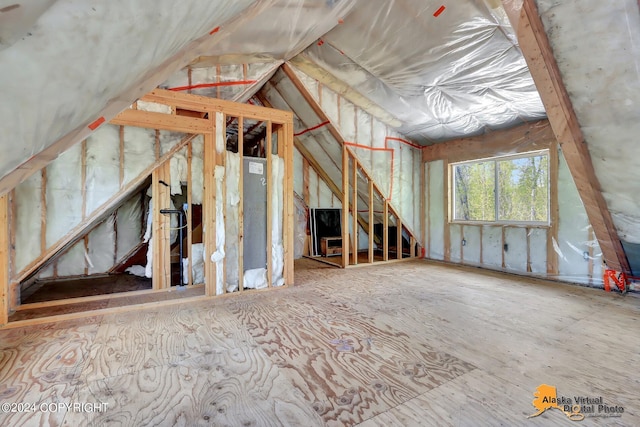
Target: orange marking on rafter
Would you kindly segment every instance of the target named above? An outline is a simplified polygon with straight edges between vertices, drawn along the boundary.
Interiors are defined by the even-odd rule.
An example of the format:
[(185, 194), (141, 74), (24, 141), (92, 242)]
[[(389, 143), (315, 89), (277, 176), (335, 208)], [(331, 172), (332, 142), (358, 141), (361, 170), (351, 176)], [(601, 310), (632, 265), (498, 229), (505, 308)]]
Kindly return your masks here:
[(93, 131), (98, 128), (101, 124), (105, 122), (105, 118), (102, 116), (87, 126), (91, 129)]

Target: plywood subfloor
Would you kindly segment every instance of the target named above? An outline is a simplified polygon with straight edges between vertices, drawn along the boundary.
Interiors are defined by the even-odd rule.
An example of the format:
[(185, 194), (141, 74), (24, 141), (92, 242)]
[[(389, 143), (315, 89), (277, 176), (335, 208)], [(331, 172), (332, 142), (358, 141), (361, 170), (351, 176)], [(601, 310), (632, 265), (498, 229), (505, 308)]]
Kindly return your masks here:
[(392, 426), (567, 425), (572, 423), (557, 409), (530, 420), (534, 389), (544, 383), (556, 386), (562, 396), (602, 396), (607, 403), (625, 407), (621, 418), (589, 418), (579, 425), (640, 425), (640, 375), (636, 374), (640, 359), (640, 299), (594, 290), (414, 261), (343, 270), (302, 259), (296, 271), (297, 286), (265, 293), (247, 293), (234, 297), (28, 328), (0, 331), (0, 397), (2, 402), (107, 403), (105, 412), (56, 411), (0, 414), (0, 425), (150, 425), (311, 426), (330, 425)]

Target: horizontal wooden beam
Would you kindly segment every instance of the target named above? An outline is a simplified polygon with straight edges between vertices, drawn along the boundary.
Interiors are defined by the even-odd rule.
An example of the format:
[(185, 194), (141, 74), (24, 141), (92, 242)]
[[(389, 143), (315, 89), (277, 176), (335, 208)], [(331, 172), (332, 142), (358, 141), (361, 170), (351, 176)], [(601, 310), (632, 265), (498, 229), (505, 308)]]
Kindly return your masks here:
[(500, 155), (515, 154), (549, 148), (556, 138), (552, 128), (548, 120), (544, 120), (528, 123), (509, 129), (489, 132), (479, 136), (456, 139), (424, 147), (422, 151), (422, 158), (423, 162), (446, 159), (451, 163), (455, 162), (478, 159)]
[(144, 101), (160, 103), (178, 108), (195, 111), (210, 112), (222, 112), (230, 116), (239, 116), (259, 120), (268, 120), (274, 123), (283, 124), (292, 121), (292, 112), (285, 111), (248, 104), (241, 104), (216, 98), (212, 98), (190, 94), (184, 94), (179, 92), (160, 89), (155, 89), (140, 99)]
[[(598, 241), (608, 268), (629, 273), (630, 267), (605, 200), (591, 160), (590, 154), (571, 101), (566, 89), (536, 5), (535, 0), (524, 0), (518, 16), (513, 8), (507, 7), (512, 25), (516, 29), (519, 44), (546, 110), (550, 124), (558, 141), (583, 203), (590, 223)], [(502, 3), (511, 3), (506, 0)]]
[(112, 119), (110, 123), (115, 125), (140, 127), (173, 131), (177, 132), (194, 133), (200, 134), (212, 131), (210, 123), (207, 119), (177, 115), (143, 111), (139, 110), (127, 109), (122, 112)]

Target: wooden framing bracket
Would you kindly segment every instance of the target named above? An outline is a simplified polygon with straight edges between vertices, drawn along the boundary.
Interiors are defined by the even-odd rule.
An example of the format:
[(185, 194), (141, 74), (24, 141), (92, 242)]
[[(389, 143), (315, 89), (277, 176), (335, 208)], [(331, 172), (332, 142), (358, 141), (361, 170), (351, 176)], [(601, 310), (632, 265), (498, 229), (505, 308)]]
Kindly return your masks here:
[(524, 0), (520, 10), (514, 9), (510, 0), (502, 0), (513, 27), (517, 29), (517, 35), (519, 44), (544, 105), (553, 131), (561, 147), (568, 166), (574, 180), (608, 268), (629, 273), (630, 267), (594, 170), (589, 151), (569, 96), (565, 87), (542, 21), (534, 0)]

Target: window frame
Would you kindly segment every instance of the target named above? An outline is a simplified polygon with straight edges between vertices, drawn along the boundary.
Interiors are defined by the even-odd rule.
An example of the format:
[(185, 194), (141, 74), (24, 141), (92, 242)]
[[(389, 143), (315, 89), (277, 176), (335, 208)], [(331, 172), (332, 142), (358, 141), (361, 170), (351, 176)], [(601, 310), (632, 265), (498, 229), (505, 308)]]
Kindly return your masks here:
[[(551, 160), (550, 149), (546, 149), (531, 151), (515, 154), (502, 155), (448, 163), (448, 193), (449, 197), (448, 204), (448, 222), (452, 224), (475, 225), (496, 225), (523, 226), (533, 228), (549, 228), (551, 225)], [(500, 206), (499, 195), (499, 171), (498, 162), (503, 161), (516, 160), (524, 158), (537, 157), (540, 156), (546, 156), (548, 165), (547, 170), (547, 221), (529, 221), (507, 220), (499, 219)], [(495, 220), (464, 220), (455, 218), (456, 190), (454, 168), (459, 165), (469, 165), (489, 162), (494, 162), (494, 198)]]

